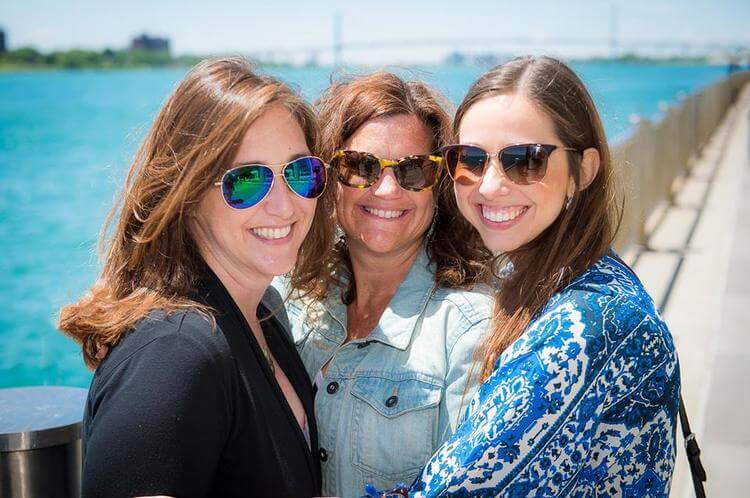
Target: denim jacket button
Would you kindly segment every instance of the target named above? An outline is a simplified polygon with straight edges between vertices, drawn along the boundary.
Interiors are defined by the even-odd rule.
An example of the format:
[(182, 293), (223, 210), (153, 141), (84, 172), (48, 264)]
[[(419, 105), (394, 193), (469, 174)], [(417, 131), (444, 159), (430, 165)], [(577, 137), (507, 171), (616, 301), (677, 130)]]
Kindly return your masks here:
[(337, 392), (339, 388), (339, 384), (338, 383), (334, 381), (335, 382), (331, 382), (328, 384), (326, 389), (328, 393), (332, 395), (336, 393)]
[(319, 450), (320, 461), (322, 462), (326, 462), (328, 458), (327, 451), (323, 448), (321, 447)]
[(398, 402), (398, 396), (395, 396), (395, 395), (388, 398), (385, 403), (386, 407), (391, 408), (395, 406)]

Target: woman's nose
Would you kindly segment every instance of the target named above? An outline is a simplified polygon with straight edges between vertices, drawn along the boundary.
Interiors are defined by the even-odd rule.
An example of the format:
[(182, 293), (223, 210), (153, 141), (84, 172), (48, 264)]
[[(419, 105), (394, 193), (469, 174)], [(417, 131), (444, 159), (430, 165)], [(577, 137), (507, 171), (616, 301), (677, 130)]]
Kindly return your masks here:
[(396, 179), (395, 175), (391, 168), (386, 168), (381, 174), (381, 176), (376, 184), (372, 186), (373, 194), (379, 197), (390, 198), (399, 196), (402, 190)]
[(294, 212), (293, 194), (288, 187), (283, 179), (279, 177), (275, 177), (273, 186), (265, 201), (265, 211), (270, 215), (283, 219), (291, 217)]
[(509, 193), (509, 189), (508, 185), (510, 181), (505, 173), (501, 172), (501, 168), (499, 164), (496, 164), (496, 158), (492, 158), (485, 171), (480, 181), (479, 192), (481, 194), (486, 198), (492, 198), (501, 195), (506, 195)]

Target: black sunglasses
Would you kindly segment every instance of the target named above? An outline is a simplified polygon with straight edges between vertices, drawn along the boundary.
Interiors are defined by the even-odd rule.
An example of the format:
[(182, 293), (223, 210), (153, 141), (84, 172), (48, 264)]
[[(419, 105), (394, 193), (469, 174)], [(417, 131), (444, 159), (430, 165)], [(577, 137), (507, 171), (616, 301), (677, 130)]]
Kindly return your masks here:
[(444, 146), (440, 150), (447, 165), (449, 174), (455, 182), (463, 184), (472, 184), (480, 181), (485, 171), (486, 166), (492, 156), (496, 155), (504, 173), (509, 180), (515, 184), (522, 185), (527, 185), (540, 182), (545, 176), (550, 155), (557, 149), (582, 153), (577, 149), (549, 144), (532, 143), (534, 144), (514, 144), (503, 148), (494, 155), (477, 146), (460, 144)]

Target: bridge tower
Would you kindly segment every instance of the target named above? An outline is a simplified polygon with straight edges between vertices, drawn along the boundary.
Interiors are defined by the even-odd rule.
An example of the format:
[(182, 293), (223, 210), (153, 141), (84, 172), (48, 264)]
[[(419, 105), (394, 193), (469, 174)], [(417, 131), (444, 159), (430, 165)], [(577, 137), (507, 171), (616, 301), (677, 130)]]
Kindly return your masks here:
[(341, 17), (340, 11), (336, 11), (334, 14), (333, 51), (333, 64), (335, 68), (340, 67), (342, 60), (341, 61), (342, 47)]

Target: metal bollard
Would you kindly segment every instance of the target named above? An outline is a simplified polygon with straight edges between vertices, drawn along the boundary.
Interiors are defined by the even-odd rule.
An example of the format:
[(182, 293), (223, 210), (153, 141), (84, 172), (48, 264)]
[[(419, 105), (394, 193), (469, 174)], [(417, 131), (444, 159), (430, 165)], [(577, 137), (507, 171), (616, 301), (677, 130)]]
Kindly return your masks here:
[(0, 498), (71, 498), (80, 496), (81, 478), (81, 425), (87, 390), (78, 388), (49, 386), (0, 389)]

